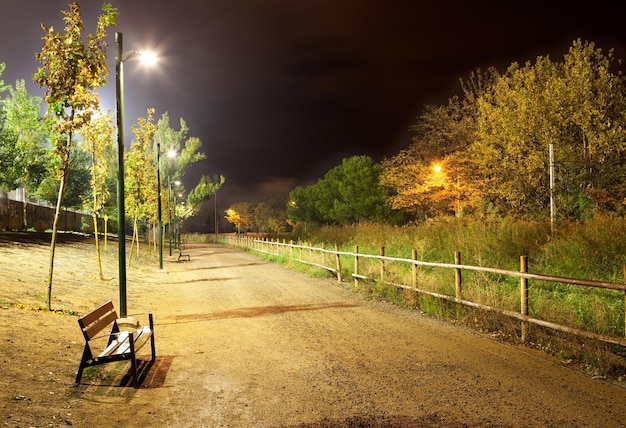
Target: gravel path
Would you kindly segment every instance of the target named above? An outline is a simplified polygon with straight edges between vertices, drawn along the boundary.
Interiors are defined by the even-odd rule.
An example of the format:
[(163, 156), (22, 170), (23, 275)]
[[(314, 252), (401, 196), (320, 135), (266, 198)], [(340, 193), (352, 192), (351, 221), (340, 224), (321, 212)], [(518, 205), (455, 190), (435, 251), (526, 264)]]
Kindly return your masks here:
[[(191, 262), (177, 263), (167, 259), (164, 273), (146, 267), (129, 271), (128, 294), (129, 312), (154, 312), (158, 359), (139, 389), (120, 387), (129, 364), (113, 364), (87, 372), (80, 387), (70, 388), (80, 357), (82, 343), (75, 316), (60, 316), (11, 308), (0, 311), (0, 332), (7, 345), (1, 348), (3, 369), (13, 377), (11, 381), (0, 380), (7, 426), (73, 426), (268, 427), (445, 427), (479, 426), (551, 427), (626, 427), (626, 390), (583, 375), (534, 350), (502, 344), (490, 338), (391, 305), (366, 301), (348, 286), (329, 279), (311, 278), (218, 244), (189, 244)], [(117, 306), (115, 279), (103, 285), (61, 292), (60, 300), (83, 311), (111, 298)], [(54, 330), (59, 338), (23, 359), (20, 355), (27, 341), (15, 336), (20, 323)], [(50, 397), (37, 398), (37, 384), (14, 366), (29, 363), (35, 372), (58, 371), (49, 385)], [(51, 362), (49, 352), (61, 353)], [(48, 419), (41, 415), (47, 409)]]

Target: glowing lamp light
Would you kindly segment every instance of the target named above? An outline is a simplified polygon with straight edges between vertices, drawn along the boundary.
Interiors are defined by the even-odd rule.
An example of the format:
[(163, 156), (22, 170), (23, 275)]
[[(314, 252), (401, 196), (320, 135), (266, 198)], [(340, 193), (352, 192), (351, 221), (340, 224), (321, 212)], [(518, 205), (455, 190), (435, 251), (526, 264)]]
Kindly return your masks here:
[(158, 57), (157, 56), (154, 52), (148, 51), (139, 51), (138, 53), (140, 61), (144, 64), (149, 66), (153, 65), (158, 61)]

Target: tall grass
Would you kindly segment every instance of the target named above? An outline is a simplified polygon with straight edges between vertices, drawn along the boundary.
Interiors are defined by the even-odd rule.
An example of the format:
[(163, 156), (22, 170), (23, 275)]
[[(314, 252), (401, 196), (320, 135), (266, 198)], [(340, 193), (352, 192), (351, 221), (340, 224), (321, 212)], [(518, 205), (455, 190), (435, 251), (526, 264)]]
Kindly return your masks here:
[[(415, 249), (418, 260), (453, 264), (455, 251), (461, 252), (461, 264), (519, 270), (521, 256), (528, 256), (529, 272), (551, 275), (623, 283), (624, 265), (626, 261), (626, 220), (615, 216), (597, 216), (582, 223), (559, 223), (552, 235), (549, 222), (496, 219), (446, 218), (415, 226), (405, 227), (371, 224), (337, 227), (323, 227), (306, 238), (314, 245), (330, 248), (338, 244), (341, 250), (351, 252), (358, 245), (359, 253), (377, 255), (384, 246), (385, 256), (409, 258)], [(529, 295), (531, 316), (602, 334), (624, 335), (624, 297), (622, 292), (571, 285), (531, 281)], [(520, 311), (519, 279), (490, 273), (463, 271), (463, 298), (487, 305), (516, 311)], [(417, 287), (454, 296), (454, 272), (449, 269), (419, 267)], [(409, 264), (385, 263), (385, 282), (411, 284), (411, 270)], [(377, 279), (380, 273), (380, 260), (364, 260), (359, 266), (360, 274)], [(397, 301), (402, 295), (379, 284), (368, 287), (368, 291), (388, 300)], [(430, 299), (420, 299), (426, 311), (444, 311), (445, 305), (434, 304)], [(342, 262), (346, 279), (351, 274), (353, 262), (347, 258)]]

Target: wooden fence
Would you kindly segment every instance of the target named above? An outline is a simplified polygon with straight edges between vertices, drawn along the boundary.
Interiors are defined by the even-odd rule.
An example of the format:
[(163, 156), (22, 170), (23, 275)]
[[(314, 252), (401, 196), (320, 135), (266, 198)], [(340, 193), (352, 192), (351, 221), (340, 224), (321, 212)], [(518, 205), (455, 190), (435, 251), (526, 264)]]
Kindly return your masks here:
[[(335, 274), (339, 283), (344, 280), (342, 270), (342, 257), (353, 259), (353, 270), (351, 274), (356, 287), (362, 281), (375, 281), (464, 305), (502, 314), (521, 320), (521, 339), (525, 342), (528, 338), (528, 325), (533, 324), (604, 342), (626, 346), (626, 338), (590, 332), (529, 316), (529, 280), (568, 284), (579, 286), (616, 290), (624, 294), (624, 331), (626, 336), (626, 284), (571, 278), (529, 273), (526, 255), (520, 258), (520, 270), (516, 271), (494, 268), (466, 265), (461, 264), (461, 253), (455, 253), (455, 264), (422, 261), (417, 259), (417, 252), (413, 250), (411, 259), (385, 256), (383, 247), (379, 255), (363, 254), (355, 247), (353, 252), (340, 251), (336, 245), (334, 249), (269, 240), (252, 238), (245, 236), (230, 235), (222, 237), (228, 244), (275, 256), (287, 256), (296, 261), (324, 269)], [(520, 278), (520, 312), (477, 303), (463, 298), (463, 271), (482, 272)], [(455, 287), (454, 296), (419, 288), (418, 279), (418, 270), (419, 266), (453, 270), (455, 275)], [(387, 266), (391, 262), (411, 265), (412, 277), (411, 284), (398, 283), (387, 277), (388, 273)], [(369, 277), (360, 273), (363, 260), (376, 260), (379, 264), (379, 271), (376, 277)]]
[[(56, 208), (43, 206), (35, 203), (16, 201), (0, 197), (0, 230), (27, 230), (44, 231), (52, 229), (53, 222)], [(94, 229), (93, 224), (93, 218), (91, 215), (64, 209), (60, 214), (58, 226), (58, 230), (89, 233), (93, 233)], [(105, 221), (103, 218), (98, 218), (98, 227), (100, 231), (104, 231)], [(117, 221), (109, 221), (108, 229), (117, 231)]]

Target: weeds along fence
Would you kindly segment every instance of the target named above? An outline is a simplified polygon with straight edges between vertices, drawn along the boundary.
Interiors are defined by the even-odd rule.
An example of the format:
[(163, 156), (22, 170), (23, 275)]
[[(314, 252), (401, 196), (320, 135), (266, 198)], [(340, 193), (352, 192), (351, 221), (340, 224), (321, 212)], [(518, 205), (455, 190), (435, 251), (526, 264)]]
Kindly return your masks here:
[[(360, 253), (357, 245), (353, 251), (340, 251), (336, 245), (334, 249), (309, 245), (232, 235), (222, 237), (228, 245), (240, 247), (279, 258), (284, 257), (300, 263), (320, 268), (333, 273), (340, 283), (350, 276), (357, 288), (362, 281), (415, 292), (422, 295), (508, 316), (521, 321), (521, 341), (527, 341), (529, 336), (528, 325), (533, 324), (591, 339), (626, 347), (626, 284), (529, 273), (527, 256), (520, 256), (520, 271), (461, 264), (460, 252), (454, 253), (454, 263), (441, 263), (418, 260), (417, 251), (413, 249), (411, 259), (386, 256), (384, 246), (377, 255)], [(553, 315), (555, 305), (549, 301), (565, 294), (574, 286), (587, 297), (582, 301), (564, 299), (574, 312), (587, 313), (580, 322), (573, 321), (567, 325)], [(585, 329), (585, 319), (591, 316), (602, 317), (612, 325), (610, 334)], [(607, 308), (597, 303), (596, 289), (613, 293), (608, 297), (614, 304)], [(438, 269), (447, 272), (449, 280), (435, 287), (429, 277)], [(488, 285), (496, 284), (498, 297), (486, 296)], [(533, 296), (541, 294), (541, 298), (529, 299), (529, 281), (533, 281)]]

